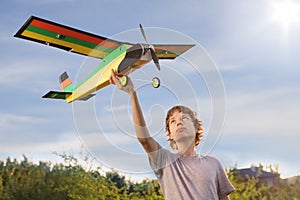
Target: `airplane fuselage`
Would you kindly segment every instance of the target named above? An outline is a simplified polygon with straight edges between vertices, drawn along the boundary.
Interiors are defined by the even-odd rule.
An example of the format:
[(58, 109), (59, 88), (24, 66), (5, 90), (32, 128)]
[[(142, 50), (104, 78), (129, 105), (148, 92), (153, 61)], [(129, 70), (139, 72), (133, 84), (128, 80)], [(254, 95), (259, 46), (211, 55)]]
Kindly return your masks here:
[(102, 61), (98, 66), (84, 81), (79, 84), (75, 86), (73, 93), (67, 96), (66, 101), (69, 103), (76, 100), (82, 99), (86, 96), (110, 84), (109, 79), (112, 69), (119, 75), (127, 75), (151, 61), (151, 56), (150, 52), (147, 48), (147, 45), (143, 44), (130, 45), (122, 44), (112, 52), (105, 57), (104, 57)]

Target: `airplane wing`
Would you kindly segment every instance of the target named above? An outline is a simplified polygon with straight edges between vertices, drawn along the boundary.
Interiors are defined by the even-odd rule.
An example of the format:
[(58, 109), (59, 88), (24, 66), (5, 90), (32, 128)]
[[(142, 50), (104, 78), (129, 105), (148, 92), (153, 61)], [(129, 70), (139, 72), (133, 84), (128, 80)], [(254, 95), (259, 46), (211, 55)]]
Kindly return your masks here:
[[(14, 36), (20, 38), (40, 43), (62, 49), (68, 51), (89, 56), (99, 58), (101, 59), (110, 53), (122, 44), (126, 44), (130, 46), (134, 45), (130, 43), (126, 43), (110, 39), (83, 31), (50, 21), (35, 16), (31, 16), (25, 23), (18, 31)], [(161, 59), (173, 59), (180, 55), (195, 45), (179, 45), (157, 44), (158, 45), (153, 45), (158, 58)]]
[(19, 30), (14, 36), (20, 38), (29, 40), (37, 42), (62, 49), (68, 51), (89, 56), (99, 58), (101, 59), (118, 47), (124, 43), (114, 40), (110, 39), (83, 31), (53, 22), (33, 16), (31, 16)]
[(158, 58), (161, 59), (174, 59), (178, 56), (182, 54), (186, 51), (195, 46), (194, 44), (188, 45), (183, 44), (181, 45), (167, 45), (169, 44), (164, 45), (156, 44), (157, 45), (153, 45), (155, 50), (155, 52)]

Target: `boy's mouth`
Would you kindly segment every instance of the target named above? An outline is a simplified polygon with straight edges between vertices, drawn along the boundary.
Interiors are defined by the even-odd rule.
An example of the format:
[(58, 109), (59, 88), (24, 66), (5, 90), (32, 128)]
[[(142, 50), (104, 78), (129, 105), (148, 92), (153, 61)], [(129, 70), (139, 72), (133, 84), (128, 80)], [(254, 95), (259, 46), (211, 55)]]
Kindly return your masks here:
[(185, 131), (185, 128), (181, 127), (177, 129), (176, 132), (179, 133)]

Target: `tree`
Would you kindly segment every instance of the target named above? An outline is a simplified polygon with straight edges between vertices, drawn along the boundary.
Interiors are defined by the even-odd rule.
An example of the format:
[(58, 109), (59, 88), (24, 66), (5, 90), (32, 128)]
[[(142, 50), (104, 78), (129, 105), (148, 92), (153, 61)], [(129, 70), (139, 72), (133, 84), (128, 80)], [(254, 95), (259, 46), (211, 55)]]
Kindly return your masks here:
[[(25, 155), (22, 161), (13, 160), (8, 157), (5, 161), (0, 161), (0, 200), (53, 200), (105, 200), (109, 199), (116, 200), (120, 199), (125, 200), (138, 200), (142, 199), (149, 200), (164, 200), (163, 196), (157, 180), (145, 179), (140, 182), (127, 181), (124, 176), (115, 171), (106, 172), (100, 171), (101, 167), (95, 168), (91, 168), (88, 163), (83, 166), (79, 164), (78, 159), (71, 155), (62, 154), (61, 156), (64, 160), (63, 163), (54, 164), (50, 162), (40, 162), (37, 164), (30, 162)], [(232, 200), (239, 199), (260, 199), (264, 200), (271, 199), (291, 199), (295, 200), (300, 199), (300, 177), (295, 177), (292, 181), (287, 179), (279, 179), (279, 187), (270, 187), (260, 184), (257, 177), (249, 177), (245, 180), (241, 178), (237, 171), (228, 170), (227, 174), (236, 191), (230, 196)]]
[(257, 177), (251, 177), (247, 176), (246, 179), (247, 180), (242, 180), (241, 176), (239, 175), (238, 171), (234, 170), (229, 170), (228, 172), (227, 170), (227, 175), (230, 181), (233, 185), (235, 189), (235, 192), (230, 195), (230, 198), (233, 200), (246, 199), (250, 200), (261, 199), (262, 195), (261, 192), (261, 188), (260, 188), (258, 183), (259, 181)]

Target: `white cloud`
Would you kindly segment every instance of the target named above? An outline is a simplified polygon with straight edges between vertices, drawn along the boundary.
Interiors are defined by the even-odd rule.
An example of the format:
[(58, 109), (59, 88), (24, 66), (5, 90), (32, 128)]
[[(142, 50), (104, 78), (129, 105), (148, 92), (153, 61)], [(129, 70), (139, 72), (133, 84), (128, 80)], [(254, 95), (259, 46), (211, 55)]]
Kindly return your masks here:
[(50, 153), (54, 151), (61, 152), (72, 150), (79, 151), (79, 150), (81, 146), (80, 141), (75, 133), (62, 133), (57, 140), (53, 141), (53, 140), (48, 142), (46, 141), (37, 141), (33, 139), (31, 141), (29, 137), (27, 141), (26, 141), (21, 138), (18, 139), (24, 140), (14, 143), (9, 142), (9, 143), (2, 140), (1, 145), (1, 154), (17, 153), (20, 152), (26, 155), (27, 154), (31, 155), (34, 154)]
[(25, 115), (18, 115), (6, 113), (0, 113), (0, 128), (7, 129), (10, 127), (13, 127), (17, 125), (18, 124), (38, 124), (43, 122), (47, 122), (48, 120), (31, 116)]
[(127, 105), (123, 104), (125, 105), (113, 106), (114, 107), (106, 106), (105, 105), (104, 110), (108, 112), (117, 111), (123, 111), (128, 110), (128, 105)]
[(21, 88), (25, 85), (30, 86), (28, 85), (33, 85), (34, 82), (36, 86), (37, 85), (42, 83), (44, 77), (49, 77), (49, 75), (54, 73), (52, 67), (48, 66), (42, 65), (42, 61), (40, 61), (32, 59), (33, 60), (24, 60), (21, 62), (13, 62), (4, 66), (2, 66), (1, 70), (0, 79), (0, 83), (2, 86), (17, 87)]
[(259, 134), (263, 132), (282, 135), (282, 134), (297, 135), (297, 131), (300, 127), (297, 121), (300, 117), (300, 107), (295, 94), (299, 93), (299, 88), (277, 88), (270, 90), (261, 90), (254, 93), (242, 93), (237, 95), (227, 96), (228, 108), (227, 107), (226, 133), (231, 134), (240, 134), (243, 129), (248, 132), (250, 131), (254, 134)]
[(84, 144), (88, 146), (88, 148), (106, 148), (112, 145), (117, 145), (115, 146), (121, 145), (125, 145), (132, 142), (133, 140), (136, 141), (136, 138), (123, 134), (119, 132), (115, 133), (110, 133), (106, 132), (106, 133), (97, 132), (95, 133), (80, 133), (79, 135)]
[(300, 151), (298, 143), (299, 139), (299, 132), (300, 126), (298, 122), (300, 118), (299, 93), (299, 88), (295, 87), (291, 88), (281, 87), (280, 88), (266, 89), (260, 88), (251, 93), (245, 91), (232, 94), (227, 96), (227, 108), (226, 121), (223, 133), (221, 139), (214, 149), (220, 151), (231, 159), (227, 159), (227, 166), (234, 166), (236, 161), (239, 167), (249, 167), (252, 163), (257, 164), (279, 164), (283, 177), (296, 175), (296, 171), (299, 166), (298, 152)]

